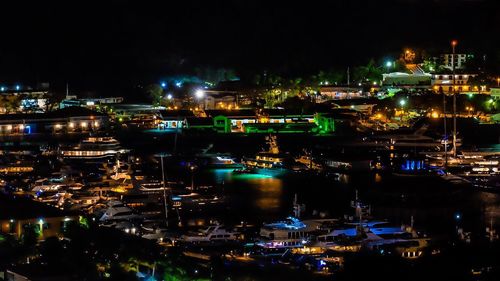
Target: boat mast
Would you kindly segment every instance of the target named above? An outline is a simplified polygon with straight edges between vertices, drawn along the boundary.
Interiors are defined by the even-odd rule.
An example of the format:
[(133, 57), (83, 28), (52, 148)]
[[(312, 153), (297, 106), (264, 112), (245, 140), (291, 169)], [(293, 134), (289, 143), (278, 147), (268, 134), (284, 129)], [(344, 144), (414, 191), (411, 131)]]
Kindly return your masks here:
[(453, 88), (452, 86), (453, 96), (453, 157), (456, 158), (457, 149), (456, 144), (457, 137), (457, 133), (456, 114), (457, 116), (456, 109), (456, 104), (455, 75), (455, 47), (458, 41), (454, 40), (451, 42), (452, 48), (452, 80)]
[(166, 225), (168, 228), (168, 206), (166, 198), (166, 192), (165, 177), (164, 168), (163, 157), (164, 157), (162, 153), (161, 158), (161, 162), (162, 178), (163, 196), (165, 212)]

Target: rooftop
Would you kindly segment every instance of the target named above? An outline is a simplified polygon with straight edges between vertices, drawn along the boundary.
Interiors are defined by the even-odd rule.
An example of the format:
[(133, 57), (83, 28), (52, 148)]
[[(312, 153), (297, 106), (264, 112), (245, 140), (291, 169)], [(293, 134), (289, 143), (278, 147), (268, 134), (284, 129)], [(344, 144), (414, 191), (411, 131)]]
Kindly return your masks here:
[(230, 116), (241, 117), (245, 116), (250, 117), (255, 117), (256, 115), (255, 111), (251, 109), (241, 109), (237, 110), (207, 110), (205, 111), (207, 115), (212, 117), (221, 116)]
[(0, 121), (21, 120), (34, 120), (55, 119), (77, 117), (102, 116), (106, 116), (106, 114), (88, 109), (83, 107), (79, 107), (73, 106), (75, 107), (68, 107), (61, 109), (44, 113), (39, 113), (21, 114), (23, 113), (15, 114), (8, 114), (0, 115)]
[(39, 218), (58, 217), (62, 217), (71, 214), (58, 209), (47, 205), (40, 202), (33, 201), (27, 198), (17, 197), (15, 196), (11, 197), (0, 193), (0, 220), (9, 219), (28, 219)]
[(159, 111), (161, 118), (172, 117), (176, 117), (174, 118), (181, 117), (193, 117), (194, 115), (192, 111), (190, 110), (186, 110), (182, 109), (180, 110), (161, 110)]

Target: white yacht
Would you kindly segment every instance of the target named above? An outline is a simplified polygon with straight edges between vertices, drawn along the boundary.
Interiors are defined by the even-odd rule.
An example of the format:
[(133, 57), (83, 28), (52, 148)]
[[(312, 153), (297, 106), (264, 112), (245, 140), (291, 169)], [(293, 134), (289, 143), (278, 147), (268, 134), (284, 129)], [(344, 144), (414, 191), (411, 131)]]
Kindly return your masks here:
[(82, 140), (79, 145), (74, 147), (61, 149), (60, 153), (63, 158), (70, 159), (98, 159), (110, 157), (114, 157), (119, 154), (124, 154), (128, 152), (128, 150), (121, 147), (119, 142), (115, 139), (111, 137), (89, 137), (89, 138)]
[(241, 238), (239, 233), (220, 225), (213, 225), (215, 226), (210, 226), (205, 229), (201, 230), (197, 232), (188, 233), (181, 236), (179, 240), (182, 242), (195, 243), (209, 242), (224, 241), (235, 241)]
[(391, 226), (386, 222), (377, 221), (373, 222), (367, 222), (360, 224), (347, 224), (337, 227), (327, 234), (318, 236), (309, 246), (341, 252), (357, 252), (363, 247), (372, 250), (379, 250), (380, 253), (384, 253), (384, 251), (393, 251), (397, 254), (405, 258), (417, 258), (421, 256), (424, 250), (428, 245), (430, 238), (424, 235), (421, 235), (414, 230), (413, 227), (403, 225), (400, 227)]
[(288, 217), (286, 220), (267, 224), (264, 224), (260, 231), (260, 239), (256, 244), (261, 247), (266, 248), (288, 248), (301, 247), (308, 242), (309, 238), (314, 232), (318, 231), (323, 224), (325, 220), (310, 220), (302, 221), (294, 217)]
[(104, 213), (100, 218), (101, 223), (102, 222), (116, 220), (126, 220), (137, 219), (141, 217), (142, 216), (135, 214), (131, 208), (127, 207), (122, 203), (117, 201), (113, 201), (108, 203), (109, 206)]

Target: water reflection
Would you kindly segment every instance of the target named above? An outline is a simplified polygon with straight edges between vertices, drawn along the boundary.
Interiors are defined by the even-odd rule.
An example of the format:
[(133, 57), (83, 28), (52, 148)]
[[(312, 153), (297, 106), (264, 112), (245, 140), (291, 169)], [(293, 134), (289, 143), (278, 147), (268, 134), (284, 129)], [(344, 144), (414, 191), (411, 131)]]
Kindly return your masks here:
[(484, 217), (484, 222), (487, 227), (491, 223), (495, 226), (500, 226), (500, 195), (492, 193), (484, 192), (478, 192), (478, 200), (481, 208), (482, 214)]
[(275, 212), (279, 210), (282, 205), (283, 185), (282, 180), (273, 178), (261, 178), (257, 179), (252, 179), (248, 181), (249, 185), (256, 191), (255, 206), (261, 211), (271, 212)]
[[(256, 210), (254, 211), (275, 213), (282, 207), (283, 189), (283, 180), (264, 175), (254, 174), (234, 174), (232, 169), (219, 169), (209, 171), (213, 174), (215, 184), (223, 184), (226, 188), (233, 189), (232, 192), (242, 192), (246, 194), (245, 203), (251, 203)], [(249, 189), (247, 190), (242, 190), (242, 187)]]
[(445, 186), (442, 182), (434, 178), (396, 178), (377, 173), (373, 174), (359, 174), (353, 175), (341, 174), (334, 180), (310, 176), (280, 179), (262, 175), (250, 174), (234, 174), (232, 169), (210, 170), (208, 175), (212, 182), (220, 186), (224, 186), (224, 191), (230, 200), (230, 212), (223, 215), (238, 220), (242, 218), (257, 221), (274, 219), (285, 216), (291, 209), (294, 193), (298, 194), (300, 202), (306, 204), (309, 210), (323, 210), (337, 216), (341, 216), (350, 210), (349, 202), (353, 199), (354, 190), (358, 190), (362, 200), (373, 206), (372, 211), (377, 217), (407, 222), (412, 215), (419, 224), (440, 231), (449, 224), (455, 224), (454, 213), (459, 212), (468, 213), (464, 218), (469, 226), (472, 223), (482, 228), (490, 225), (490, 219), (497, 228), (500, 224), (500, 195), (482, 192), (470, 192), (466, 190)]

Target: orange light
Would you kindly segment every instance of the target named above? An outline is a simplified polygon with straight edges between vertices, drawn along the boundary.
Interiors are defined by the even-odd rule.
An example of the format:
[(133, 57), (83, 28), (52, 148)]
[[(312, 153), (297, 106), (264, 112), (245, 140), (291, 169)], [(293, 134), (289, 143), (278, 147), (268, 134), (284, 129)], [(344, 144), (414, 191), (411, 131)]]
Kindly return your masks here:
[(452, 40), (451, 42), (452, 46), (456, 46), (458, 42), (456, 41), (458, 40)]

